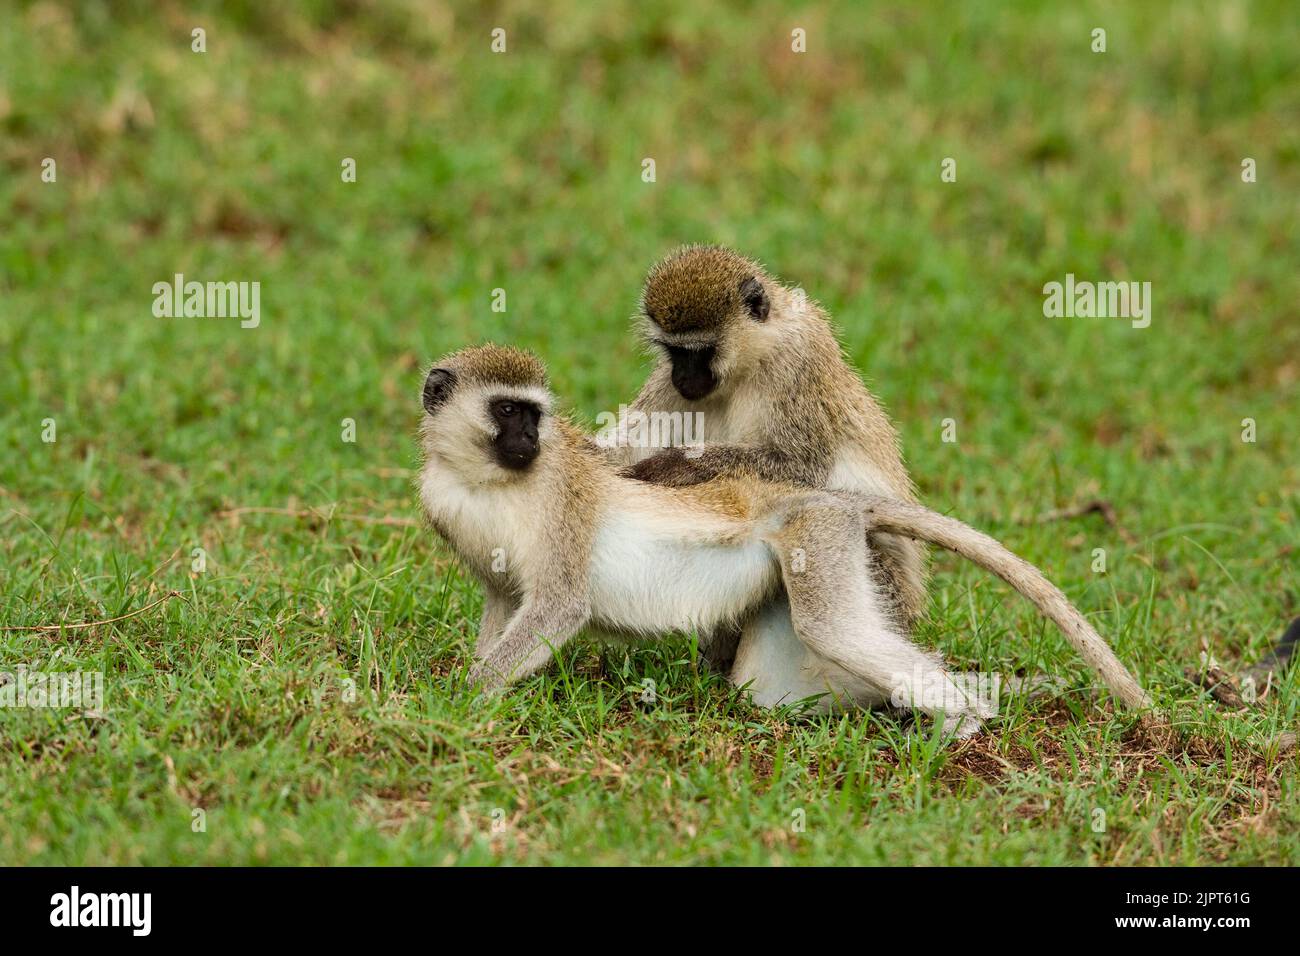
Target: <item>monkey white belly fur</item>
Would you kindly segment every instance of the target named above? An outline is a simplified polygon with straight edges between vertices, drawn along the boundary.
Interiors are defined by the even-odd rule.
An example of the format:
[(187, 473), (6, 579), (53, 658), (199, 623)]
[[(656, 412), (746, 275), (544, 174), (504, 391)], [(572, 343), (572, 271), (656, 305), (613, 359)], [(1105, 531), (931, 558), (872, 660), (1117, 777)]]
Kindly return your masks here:
[[(668, 515), (632, 508), (599, 526), (594, 543), (590, 572), (589, 591), (593, 619), (602, 630), (653, 635), (668, 628), (682, 632), (698, 631), (703, 640), (723, 624), (736, 621), (753, 604), (754, 595), (775, 592), (780, 583), (779, 565), (769, 545), (753, 532), (722, 545), (686, 541), (703, 526), (727, 528), (715, 518), (683, 512)], [(665, 608), (671, 608), (674, 620), (665, 621)], [(641, 569), (641, 573), (628, 574), (629, 568)]]

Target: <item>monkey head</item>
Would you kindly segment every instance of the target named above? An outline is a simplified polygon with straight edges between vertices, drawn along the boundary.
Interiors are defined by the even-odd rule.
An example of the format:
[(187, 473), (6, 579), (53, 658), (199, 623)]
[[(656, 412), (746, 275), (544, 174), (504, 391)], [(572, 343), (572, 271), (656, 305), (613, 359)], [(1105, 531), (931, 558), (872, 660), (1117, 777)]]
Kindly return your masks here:
[(422, 428), (423, 449), (472, 481), (501, 481), (527, 473), (540, 453), (551, 428), (552, 398), (548, 388), (545, 368), (537, 358), (526, 351), (493, 345), (484, 345), (459, 350), (438, 361), (425, 377), (422, 401), (426, 414)]
[(747, 372), (772, 348), (781, 332), (772, 328), (779, 318), (773, 311), (773, 301), (784, 302), (784, 290), (756, 263), (728, 249), (716, 246), (694, 245), (676, 249), (654, 267), (647, 277), (640, 303), (641, 332), (648, 342), (662, 351), (671, 366), (671, 382), (679, 394), (689, 401), (698, 401), (722, 390)]

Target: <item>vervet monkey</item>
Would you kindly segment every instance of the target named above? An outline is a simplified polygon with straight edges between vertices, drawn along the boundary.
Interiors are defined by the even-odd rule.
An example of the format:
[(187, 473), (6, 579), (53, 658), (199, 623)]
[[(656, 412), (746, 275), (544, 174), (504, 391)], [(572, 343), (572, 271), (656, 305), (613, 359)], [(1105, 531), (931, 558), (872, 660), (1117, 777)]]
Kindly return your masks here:
[[(845, 359), (827, 316), (802, 290), (785, 288), (756, 263), (726, 248), (688, 245), (669, 254), (650, 270), (641, 296), (639, 326), (642, 337), (661, 357), (631, 408), (634, 413), (700, 414), (704, 432), (702, 448), (664, 452), (644, 444), (616, 447), (611, 460), (633, 465), (625, 473), (641, 480), (680, 488), (721, 474), (746, 475), (809, 487), (892, 496), (907, 503), (917, 500), (892, 423)], [(768, 706), (810, 697), (824, 683), (821, 664), (793, 634), (783, 594), (739, 630), (733, 629), (716, 636), (706, 658), (740, 685), (748, 685), (754, 701)], [(878, 531), (870, 534), (872, 575), (897, 625), (909, 631), (923, 614), (927, 601), (925, 552), (919, 542)]]
[(862, 705), (889, 702), (944, 717), (943, 731), (961, 737), (977, 731), (988, 704), (970, 698), (950, 678), (937, 654), (920, 650), (891, 620), (881, 594), (868, 572), (867, 530), (924, 537), (974, 559), (1013, 584), (1054, 620), (1125, 704), (1148, 707), (1147, 697), (1097, 633), (1041, 574), (992, 540), (951, 519), (898, 499), (823, 492), (749, 477), (725, 477), (675, 490), (617, 475), (591, 440), (555, 413), (542, 364), (527, 352), (487, 345), (455, 352), (434, 365), (424, 383), (419, 496), (431, 523), (485, 587), (485, 606), (470, 679), (489, 689), (531, 675), (585, 625), (609, 634), (656, 638), (670, 631), (697, 631), (702, 640), (757, 613), (784, 586), (794, 633), (823, 663), (831, 692), (851, 693)]
[[(661, 357), (631, 408), (636, 412), (701, 413), (704, 429), (703, 448), (655, 455), (657, 448), (624, 448), (624, 461), (637, 462), (627, 474), (657, 484), (683, 487), (726, 473), (823, 489), (850, 491), (916, 501), (915, 489), (902, 460), (897, 432), (881, 407), (846, 361), (826, 314), (800, 290), (783, 287), (755, 262), (717, 246), (685, 246), (666, 256), (648, 275), (640, 302), (640, 332)], [(903, 624), (911, 627), (926, 609), (925, 551), (917, 541), (878, 531), (870, 534), (879, 581)]]

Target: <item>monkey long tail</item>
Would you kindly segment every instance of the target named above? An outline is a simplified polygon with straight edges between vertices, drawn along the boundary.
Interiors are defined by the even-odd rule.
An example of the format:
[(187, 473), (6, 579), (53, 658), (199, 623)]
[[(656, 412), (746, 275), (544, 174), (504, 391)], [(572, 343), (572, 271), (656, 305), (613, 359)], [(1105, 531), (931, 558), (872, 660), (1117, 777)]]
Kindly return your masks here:
[(1138, 709), (1151, 708), (1151, 700), (1106, 642), (1062, 593), (1034, 566), (1020, 558), (994, 539), (959, 521), (918, 505), (887, 497), (865, 496), (863, 508), (868, 530), (875, 529), (939, 545), (972, 561), (1001, 578), (1027, 598), (1058, 626), (1070, 643), (1124, 705)]

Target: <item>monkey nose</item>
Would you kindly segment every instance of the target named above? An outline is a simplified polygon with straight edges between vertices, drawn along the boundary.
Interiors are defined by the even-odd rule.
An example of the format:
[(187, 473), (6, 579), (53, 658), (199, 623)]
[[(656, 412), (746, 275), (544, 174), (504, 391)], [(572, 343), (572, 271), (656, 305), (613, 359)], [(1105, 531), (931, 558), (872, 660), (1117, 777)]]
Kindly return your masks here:
[(717, 381), (707, 370), (703, 372), (697, 371), (680, 375), (673, 374), (673, 383), (682, 397), (692, 401), (702, 399), (714, 390)]
[(716, 352), (713, 348), (695, 349), (697, 350), (677, 349), (672, 352), (672, 383), (679, 393), (688, 400), (698, 400), (708, 395), (718, 384), (711, 367)]
[(527, 444), (521, 444), (509, 449), (502, 455), (500, 460), (502, 465), (513, 470), (521, 470), (529, 466), (537, 457), (540, 449), (536, 443)]

